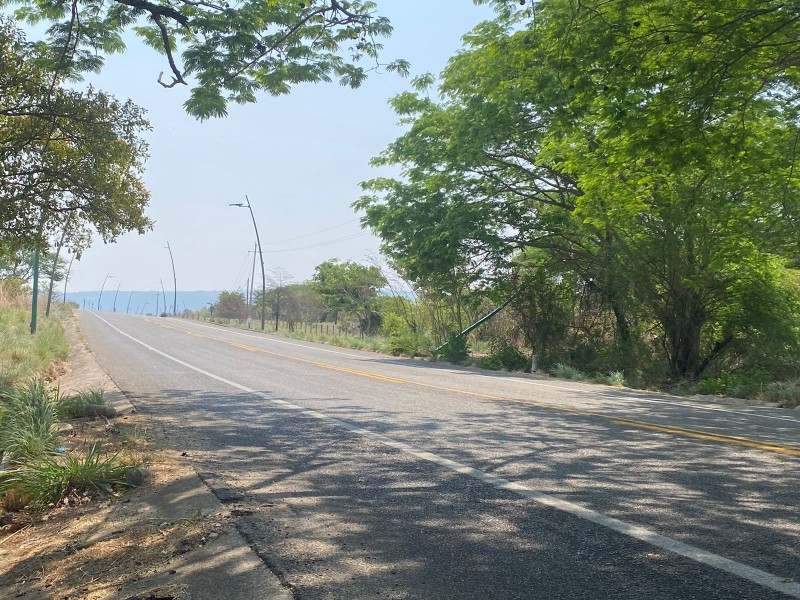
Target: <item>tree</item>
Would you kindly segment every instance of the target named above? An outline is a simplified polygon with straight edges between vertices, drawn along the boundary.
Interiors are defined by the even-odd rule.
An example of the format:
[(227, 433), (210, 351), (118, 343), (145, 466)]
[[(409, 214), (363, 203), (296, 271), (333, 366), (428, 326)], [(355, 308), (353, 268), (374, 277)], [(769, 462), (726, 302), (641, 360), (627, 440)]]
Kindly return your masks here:
[(244, 319), (247, 315), (247, 304), (244, 294), (239, 292), (222, 291), (214, 307), (214, 311), (219, 318), (236, 319)]
[[(717, 83), (709, 88), (701, 73), (718, 65), (719, 53), (691, 47), (687, 39), (673, 51), (671, 39), (660, 38), (672, 60), (634, 45), (641, 40), (620, 24), (634, 25), (646, 13), (651, 28), (665, 28), (685, 13), (667, 10), (665, 2), (629, 1), (574, 3), (563, 0), (537, 2), (535, 27), (515, 21), (510, 11), (494, 22), (482, 24), (467, 37), (468, 49), (453, 58), (443, 74), (439, 102), (430, 98), (431, 77), (416, 81), (419, 91), (395, 97), (393, 105), (410, 129), (374, 161), (377, 165), (402, 165), (404, 180), (376, 179), (363, 185), (370, 194), (355, 205), (367, 211), (363, 222), (383, 237), (385, 250), (402, 265), (424, 266), (414, 277), (450, 274), (453, 265), (484, 264), (484, 279), (507, 275), (520, 253), (532, 247), (545, 253), (550, 276), (578, 276), (580, 288), (600, 299), (614, 317), (616, 342), (624, 345), (654, 324), (672, 377), (696, 377), (742, 336), (750, 339), (767, 325), (750, 304), (756, 280), (778, 290), (783, 262), (797, 252), (796, 227), (800, 195), (794, 164), (799, 132), (790, 81), (782, 87), (783, 74), (764, 83), (765, 69), (713, 71)], [(736, 41), (745, 61), (764, 61), (758, 43), (757, 16)], [(730, 24), (732, 13), (705, 5), (704, 19)], [(727, 314), (750, 315), (747, 322), (720, 320)]]
[(187, 112), (201, 119), (225, 116), (229, 102), (253, 103), (259, 90), (274, 95), (287, 94), (294, 84), (338, 79), (341, 85), (359, 87), (371, 69), (407, 72), (407, 62), (400, 60), (383, 65), (377, 61), (382, 46), (377, 39), (390, 35), (392, 28), (387, 19), (376, 14), (374, 2), (358, 0), (246, 0), (232, 4), (224, 0), (121, 0), (81, 3), (70, 0), (24, 0), (14, 4), (17, 19), (50, 23), (46, 45), (48, 63), (60, 72), (74, 77), (87, 70), (100, 70), (105, 55), (125, 50), (122, 33), (131, 30), (147, 44), (164, 55), (168, 78), (159, 73), (158, 82), (166, 88), (192, 84), (191, 94), (185, 105)]
[(362, 333), (373, 333), (373, 302), (380, 289), (386, 282), (379, 269), (374, 266), (367, 266), (349, 261), (340, 263), (336, 258), (325, 262), (317, 266), (313, 278), (314, 286), (323, 299), (328, 308), (336, 314), (340, 312), (352, 312), (358, 317)]
[(45, 240), (64, 237), (65, 244), (77, 254), (90, 243), (92, 230), (96, 230), (106, 243), (129, 231), (145, 232), (152, 223), (143, 213), (150, 196), (140, 178), (147, 149), (145, 144), (138, 136), (149, 127), (141, 109), (130, 102), (120, 103), (109, 95), (90, 89), (84, 92), (64, 89), (58, 85), (59, 74), (42, 66), (37, 60), (36, 51), (27, 47), (19, 31), (7, 23), (0, 25), (0, 97), (4, 98), (0, 112), (0, 242), (4, 252), (46, 247)]

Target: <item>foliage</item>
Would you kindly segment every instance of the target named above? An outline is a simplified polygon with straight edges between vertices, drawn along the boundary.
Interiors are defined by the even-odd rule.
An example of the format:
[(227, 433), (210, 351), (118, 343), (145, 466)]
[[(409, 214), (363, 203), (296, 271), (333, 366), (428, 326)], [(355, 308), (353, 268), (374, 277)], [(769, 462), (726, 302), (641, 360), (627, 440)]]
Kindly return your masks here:
[(221, 292), (215, 305), (215, 317), (226, 319), (244, 319), (247, 315), (247, 304), (244, 295), (240, 292), (230, 292), (225, 291)]
[(82, 454), (68, 452), (61, 456), (43, 455), (26, 462), (24, 469), (9, 471), (0, 475), (0, 493), (12, 490), (28, 498), (32, 507), (41, 508), (57, 503), (69, 496), (80, 496), (84, 494), (113, 494), (115, 487), (126, 485), (125, 476), (127, 469), (137, 466), (134, 461), (123, 458), (118, 454), (108, 455), (97, 445), (92, 445)]
[(776, 382), (771, 383), (764, 388), (759, 397), (765, 400), (780, 403), (781, 406), (788, 407), (795, 407), (800, 406), (800, 380), (792, 380), (794, 381)]
[(373, 308), (379, 289), (386, 284), (386, 280), (377, 267), (362, 265), (351, 261), (339, 262), (336, 258), (322, 263), (316, 267), (313, 282), (314, 289), (320, 294), (325, 304), (334, 315), (341, 313), (352, 313), (358, 316), (362, 333), (369, 334), (374, 333), (378, 326)]
[(550, 375), (557, 378), (581, 381), (588, 379), (586, 374), (571, 366), (561, 363), (557, 363), (550, 371)]
[(389, 352), (395, 355), (403, 355), (412, 357), (421, 356), (430, 356), (433, 344), (430, 339), (423, 333), (414, 330), (409, 326), (407, 322), (397, 315), (389, 312), (384, 318), (382, 323), (381, 332), (387, 336), (387, 341)]
[(13, 387), (21, 385), (35, 376), (47, 376), (52, 370), (55, 362), (66, 358), (69, 352), (69, 346), (62, 324), (57, 316), (40, 319), (36, 336), (31, 336), (29, 332), (30, 309), (30, 301), (21, 296), (3, 292), (4, 287), (0, 286), (0, 386)]
[(621, 371), (612, 371), (606, 375), (601, 378), (601, 382), (607, 385), (617, 387), (622, 387), (626, 385), (626, 381), (624, 373)]
[(0, 97), (4, 98), (0, 112), (0, 241), (3, 255), (43, 246), (43, 240), (66, 233), (66, 245), (78, 253), (90, 243), (92, 228), (108, 243), (127, 231), (145, 232), (152, 224), (143, 214), (150, 196), (140, 178), (147, 152), (146, 144), (138, 136), (149, 127), (142, 110), (129, 101), (123, 104), (107, 94), (90, 89), (82, 92), (57, 85), (62, 79), (56, 69), (43, 66), (39, 49), (26, 44), (20, 32), (6, 22), (0, 22)]
[(407, 73), (408, 65), (403, 59), (381, 65), (377, 57), (382, 47), (378, 39), (389, 35), (392, 29), (387, 19), (376, 15), (374, 2), (358, 0), (311, 0), (304, 2), (281, 0), (246, 0), (236, 3), (207, 1), (181, 2), (136, 0), (74, 5), (67, 1), (24, 0), (13, 3), (17, 19), (50, 24), (45, 42), (30, 45), (44, 48), (47, 62), (60, 72), (76, 78), (82, 71), (99, 71), (105, 55), (124, 51), (123, 33), (131, 30), (148, 45), (164, 55), (165, 69), (169, 74), (166, 82), (160, 74), (158, 80), (162, 86), (191, 85), (191, 94), (184, 107), (191, 114), (202, 119), (227, 115), (227, 102), (246, 103), (255, 101), (257, 92), (279, 95), (288, 93), (294, 84), (337, 79), (342, 86), (358, 87), (365, 79), (369, 70), (382, 69)]
[(497, 349), (488, 356), (481, 359), (479, 365), (484, 368), (494, 370), (521, 371), (530, 370), (531, 362), (529, 358), (522, 353), (519, 349), (507, 345)]
[(3, 405), (3, 413), (0, 425), (0, 453), (4, 462), (16, 462), (45, 454), (54, 448), (57, 438), (53, 427), (58, 420), (58, 405), (45, 381), (39, 379), (32, 381), (24, 388), (16, 392), (6, 392), (0, 395), (0, 401)]
[(437, 353), (445, 360), (454, 364), (465, 364), (469, 358), (469, 342), (466, 336), (461, 336), (457, 334), (451, 334), (446, 342)]
[(470, 273), (459, 285), (469, 290), (518, 288), (517, 306), (530, 344), (598, 371), (639, 368), (659, 351), (664, 372), (675, 380), (699, 377), (712, 366), (762, 363), (752, 350), (768, 340), (782, 362), (797, 363), (799, 292), (786, 286), (787, 265), (798, 253), (796, 225), (800, 216), (800, 179), (794, 165), (798, 135), (794, 61), (796, 25), (784, 11), (754, 11), (742, 0), (730, 6), (693, 2), (678, 4), (664, 0), (594, 1), (546, 0), (518, 11), (498, 1), (499, 18), (480, 25), (466, 37), (467, 48), (449, 61), (436, 95), (431, 93), (432, 77), (416, 80), (417, 90), (394, 97), (392, 106), (409, 129), (372, 163), (402, 168), (403, 179), (378, 178), (362, 184), (367, 194), (354, 206), (365, 211), (363, 222), (384, 239), (382, 248), (412, 281), (452, 295), (454, 275)]
[(60, 418), (65, 419), (75, 419), (86, 415), (86, 409), (88, 405), (96, 405), (100, 406), (105, 405), (104, 395), (102, 390), (89, 390), (72, 396), (61, 397), (58, 402), (58, 413)]

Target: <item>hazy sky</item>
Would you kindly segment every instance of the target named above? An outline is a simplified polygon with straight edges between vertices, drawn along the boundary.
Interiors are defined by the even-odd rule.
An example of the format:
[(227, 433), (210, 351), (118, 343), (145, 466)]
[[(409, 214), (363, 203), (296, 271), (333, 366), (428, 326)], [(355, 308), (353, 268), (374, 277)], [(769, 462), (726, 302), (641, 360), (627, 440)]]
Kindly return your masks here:
[[(245, 289), (255, 238), (248, 210), (228, 206), (249, 196), (259, 227), (267, 270), (282, 268), (298, 282), (312, 277), (315, 266), (330, 258), (361, 261), (378, 250), (378, 241), (360, 227), (350, 204), (360, 196), (359, 182), (386, 173), (369, 167), (368, 162), (400, 134), (396, 116), (387, 105), (388, 98), (411, 87), (409, 81), (394, 74), (373, 75), (359, 90), (339, 87), (337, 83), (299, 86), (286, 97), (261, 96), (256, 105), (231, 105), (229, 117), (200, 123), (184, 114), (182, 105), (189, 92), (179, 87), (167, 90), (155, 83), (160, 71), (166, 70), (161, 56), (135, 42), (124, 54), (108, 58), (102, 74), (88, 76), (86, 82), (146, 108), (154, 130), (147, 137), (151, 150), (144, 179), (153, 196), (147, 213), (155, 222), (154, 230), (142, 236), (130, 234), (107, 246), (99, 238), (72, 268), (69, 290), (98, 290), (109, 272), (124, 291), (158, 289), (160, 279), (169, 290), (173, 283), (166, 242), (173, 247), (179, 290), (222, 289)], [(475, 7), (470, 0), (378, 0), (380, 12), (391, 20), (396, 31), (385, 43), (385, 59), (404, 58), (411, 61), (412, 76), (431, 71), (437, 75), (461, 45), (460, 36), (493, 14), (487, 6)]]

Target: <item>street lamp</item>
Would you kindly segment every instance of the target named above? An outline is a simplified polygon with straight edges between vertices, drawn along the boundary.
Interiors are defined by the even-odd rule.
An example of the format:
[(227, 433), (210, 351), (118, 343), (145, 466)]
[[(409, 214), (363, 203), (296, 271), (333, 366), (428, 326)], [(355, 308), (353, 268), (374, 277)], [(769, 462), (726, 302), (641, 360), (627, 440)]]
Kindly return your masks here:
[(167, 241), (166, 249), (168, 249), (172, 265), (173, 275), (174, 288), (173, 311), (173, 315), (176, 315), (177, 311), (177, 291), (176, 274), (173, 256), (169, 242)]
[(117, 295), (118, 295), (121, 284), (121, 282), (119, 283), (115, 293), (114, 299), (112, 312), (116, 313), (116, 305)]
[(100, 312), (101, 310), (101, 302), (103, 290), (106, 283), (109, 278), (113, 278), (113, 275), (107, 274), (101, 287), (101, 288), (98, 300), (97, 311)]
[(265, 290), (266, 281), (263, 254), (256, 222), (248, 196), (246, 194), (246, 204), (240, 203), (232, 203), (228, 206), (245, 207), (249, 209), (252, 221), (254, 226), (257, 242), (261, 265), (262, 275), (262, 296), (261, 319), (261, 327), (262, 331), (265, 330), (265, 307), (266, 303)]

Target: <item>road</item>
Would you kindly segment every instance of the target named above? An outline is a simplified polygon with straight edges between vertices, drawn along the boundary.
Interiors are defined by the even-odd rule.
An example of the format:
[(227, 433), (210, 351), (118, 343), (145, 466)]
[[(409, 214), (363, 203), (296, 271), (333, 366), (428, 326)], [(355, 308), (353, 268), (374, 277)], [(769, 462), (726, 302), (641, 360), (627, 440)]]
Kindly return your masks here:
[(152, 415), (222, 499), (236, 507), (237, 528), (299, 599), (370, 598), (415, 599), (770, 599), (800, 597), (800, 411), (693, 403), (661, 395), (529, 376), (494, 373), (325, 346), (183, 320), (78, 311), (81, 330), (105, 369), (140, 409)]

